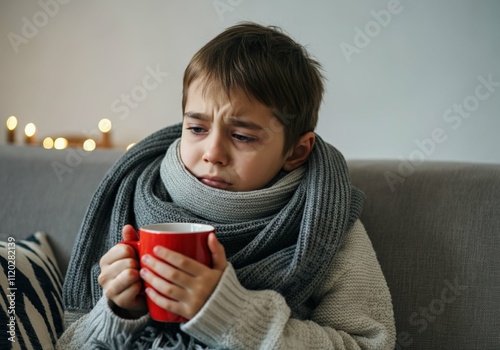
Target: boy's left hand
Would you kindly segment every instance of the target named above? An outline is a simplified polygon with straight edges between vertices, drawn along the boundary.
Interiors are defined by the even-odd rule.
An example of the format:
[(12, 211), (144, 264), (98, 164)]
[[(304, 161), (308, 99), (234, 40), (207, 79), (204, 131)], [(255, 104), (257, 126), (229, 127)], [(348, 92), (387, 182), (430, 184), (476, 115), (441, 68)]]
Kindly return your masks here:
[(212, 255), (212, 269), (192, 259), (168, 249), (160, 246), (154, 248), (155, 257), (150, 255), (143, 255), (141, 262), (143, 267), (140, 272), (141, 277), (153, 287), (146, 289), (146, 293), (151, 300), (159, 306), (169, 311), (189, 319), (195, 316), (205, 303), (215, 289), (227, 265), (224, 247), (218, 241), (215, 234), (211, 233), (208, 238), (208, 245)]

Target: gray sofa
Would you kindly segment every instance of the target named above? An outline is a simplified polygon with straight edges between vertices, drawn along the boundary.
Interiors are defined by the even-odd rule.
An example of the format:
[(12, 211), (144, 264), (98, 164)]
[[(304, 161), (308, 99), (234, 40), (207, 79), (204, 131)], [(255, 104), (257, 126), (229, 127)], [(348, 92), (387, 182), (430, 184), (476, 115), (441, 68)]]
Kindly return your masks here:
[[(433, 162), (414, 164), (404, 161), (358, 160), (348, 162), (354, 184), (365, 192), (366, 196), (362, 219), (370, 236), (392, 293), (398, 335), (396, 349), (500, 349), (500, 164), (476, 164)], [(33, 147), (1, 145), (0, 150), (0, 166), (1, 232), (21, 239), (38, 230), (48, 232), (62, 272), (66, 271), (74, 240), (89, 202), (101, 179), (122, 151), (99, 150), (89, 153), (74, 150), (54, 151)]]

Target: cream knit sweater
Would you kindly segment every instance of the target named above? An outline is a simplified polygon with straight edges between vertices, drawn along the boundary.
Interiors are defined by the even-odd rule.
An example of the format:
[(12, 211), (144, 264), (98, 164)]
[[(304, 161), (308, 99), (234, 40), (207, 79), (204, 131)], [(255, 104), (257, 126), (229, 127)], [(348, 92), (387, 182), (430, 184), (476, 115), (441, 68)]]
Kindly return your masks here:
[[(309, 316), (304, 320), (294, 318), (283, 297), (275, 291), (250, 291), (241, 286), (231, 265), (227, 267), (215, 291), (205, 305), (195, 317), (181, 326), (181, 330), (213, 348), (232, 349), (315, 349), (393, 349), (395, 342), (395, 329), (392, 305), (389, 291), (372, 246), (362, 223), (358, 220), (346, 235), (336, 255), (330, 273), (324, 276), (324, 281), (312, 296), (307, 309)], [(59, 340), (57, 348), (62, 350), (77, 349), (91, 349), (90, 339), (108, 341), (121, 332), (138, 332), (143, 328), (148, 320), (148, 314), (137, 320), (123, 319), (114, 314), (104, 296), (92, 311), (71, 324)]]

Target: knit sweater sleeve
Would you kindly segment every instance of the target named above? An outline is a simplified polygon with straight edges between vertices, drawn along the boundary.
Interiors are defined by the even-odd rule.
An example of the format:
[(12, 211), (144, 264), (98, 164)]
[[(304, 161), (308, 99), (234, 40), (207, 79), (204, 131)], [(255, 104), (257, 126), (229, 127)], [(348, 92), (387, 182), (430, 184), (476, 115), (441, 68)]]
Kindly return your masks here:
[(192, 319), (182, 326), (182, 330), (212, 347), (235, 349), (393, 349), (395, 342), (395, 328), (390, 294), (371, 243), (359, 219), (346, 236), (337, 253), (330, 273), (312, 297), (313, 308), (309, 317), (305, 320), (294, 318), (284, 298), (278, 293), (270, 290), (258, 291), (247, 290), (239, 282), (231, 265), (226, 270), (217, 288), (199, 313)]
[[(72, 323), (65, 331), (59, 339), (56, 345), (56, 349), (65, 350), (69, 350), (76, 349), (80, 350), (97, 348), (95, 342), (98, 341), (108, 344), (113, 342), (113, 340), (120, 336), (126, 337), (137, 333), (145, 326), (149, 318), (149, 314), (137, 319), (125, 319), (118, 316), (111, 310), (110, 301), (103, 295), (96, 305), (91, 311)], [(128, 341), (125, 339), (117, 339), (123, 344)]]

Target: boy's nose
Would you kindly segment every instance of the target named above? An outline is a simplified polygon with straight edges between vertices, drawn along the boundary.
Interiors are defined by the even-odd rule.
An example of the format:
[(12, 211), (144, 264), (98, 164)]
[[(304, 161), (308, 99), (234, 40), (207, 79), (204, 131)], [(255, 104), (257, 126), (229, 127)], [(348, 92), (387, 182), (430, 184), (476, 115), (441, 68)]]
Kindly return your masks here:
[(205, 151), (203, 155), (203, 161), (206, 162), (211, 163), (215, 165), (228, 165), (228, 156), (225, 145), (223, 143), (220, 137), (214, 135), (209, 138)]

